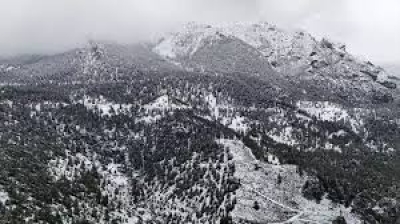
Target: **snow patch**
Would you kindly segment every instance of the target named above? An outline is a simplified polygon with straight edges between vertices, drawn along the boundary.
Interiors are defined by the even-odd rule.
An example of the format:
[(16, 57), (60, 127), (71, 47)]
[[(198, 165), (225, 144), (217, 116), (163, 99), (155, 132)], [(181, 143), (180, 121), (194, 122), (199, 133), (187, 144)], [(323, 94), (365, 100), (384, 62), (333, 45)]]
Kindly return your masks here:
[(249, 129), (248, 121), (247, 118), (240, 116), (237, 115), (232, 118), (223, 118), (221, 122), (224, 125), (226, 125), (231, 129), (237, 132), (243, 133), (247, 133)]
[(163, 110), (170, 110), (181, 109), (185, 109), (190, 108), (187, 106), (182, 104), (178, 105), (177, 103), (173, 102), (173, 99), (167, 95), (164, 95), (157, 98), (157, 99), (150, 103), (143, 106), (146, 109), (151, 111), (156, 109)]
[(137, 119), (136, 122), (138, 123), (143, 122), (149, 124), (154, 123), (162, 118), (162, 116), (160, 115), (153, 115), (155, 116), (147, 115), (149, 116), (144, 116)]
[(348, 124), (355, 133), (359, 133), (363, 128), (364, 123), (362, 119), (358, 115), (366, 112), (365, 109), (358, 108), (354, 109), (354, 114), (359, 117), (352, 117), (348, 110), (337, 104), (332, 103), (328, 101), (300, 101), (295, 105), (300, 109), (308, 113), (309, 115), (314, 116), (318, 119), (324, 121), (328, 121), (335, 122), (343, 120), (347, 124)]
[(0, 184), (0, 203), (4, 205), (5, 205), (8, 200), (10, 200), (8, 193), (4, 191), (2, 186)]
[(272, 132), (272, 131), (268, 133), (268, 136), (274, 140), (276, 142), (284, 144), (293, 146), (294, 145), (298, 145), (299, 143), (294, 139), (292, 134), (293, 132), (293, 128), (291, 127), (286, 127), (281, 130), (283, 131), (278, 132), (276, 131)]
[[(334, 219), (338, 216), (343, 215), (348, 223), (357, 224), (361, 224), (361, 220), (342, 205), (337, 205), (326, 199), (319, 204), (313, 201), (306, 200), (301, 193), (303, 185), (308, 178), (307, 176), (299, 176), (296, 166), (290, 165), (269, 164), (258, 161), (252, 153), (251, 149), (247, 147), (239, 140), (231, 140), (221, 139), (216, 141), (227, 148), (233, 156), (233, 161), (235, 164), (235, 177), (239, 179), (241, 184), (240, 188), (236, 191), (237, 203), (231, 214), (235, 222), (248, 221), (259, 223), (308, 223), (331, 224)], [(256, 202), (259, 206), (258, 211), (254, 207)], [(277, 179), (281, 179), (280, 184)]]
[(9, 100), (4, 100), (0, 102), (0, 104), (7, 105), (8, 105), (9, 108), (12, 108), (13, 106), (13, 101)]
[(78, 153), (74, 156), (70, 155), (70, 152), (66, 150), (66, 153), (67, 157), (65, 158), (60, 157), (50, 160), (48, 166), (48, 171), (51, 176), (57, 181), (64, 177), (65, 178), (71, 181), (76, 177), (80, 175), (79, 171), (80, 172), (82, 172), (91, 170), (94, 164), (93, 163), (89, 158), (84, 155), (80, 153)]
[(175, 59), (181, 57), (190, 57), (198, 51), (203, 45), (206, 41), (220, 39), (220, 35), (217, 35), (218, 31), (210, 26), (206, 25), (202, 25), (194, 23), (188, 23), (180, 32), (172, 33), (168, 34), (167, 36), (160, 40), (153, 50), (154, 52), (167, 59)]
[(100, 98), (95, 98), (88, 96), (85, 95), (82, 99), (75, 102), (75, 103), (82, 104), (89, 110), (99, 110), (102, 116), (115, 114), (116, 115), (120, 114), (121, 113), (126, 114), (135, 105), (131, 104), (120, 104), (108, 101), (107, 99), (102, 96), (98, 97)]
[(305, 111), (309, 114), (313, 116), (315, 116), (321, 120), (328, 121), (336, 121), (344, 119), (344, 120), (349, 119), (349, 115), (347, 111), (345, 109), (338, 105), (327, 101), (320, 102), (304, 101), (300, 101), (297, 103), (297, 107)]
[(111, 182), (118, 186), (124, 186), (128, 185), (129, 181), (129, 179), (123, 174), (118, 170), (123, 166), (120, 164), (116, 164), (112, 163), (107, 165), (107, 172), (111, 174), (106, 177), (111, 181)]
[[(209, 120), (217, 120), (222, 124), (237, 132), (243, 133), (247, 133), (250, 128), (251, 121), (246, 117), (242, 116), (238, 113), (234, 113), (235, 106), (229, 104), (225, 102), (218, 102), (217, 98), (211, 93), (205, 94), (204, 100), (207, 104), (210, 112), (210, 116), (203, 117)], [(220, 112), (225, 110), (225, 113)]]

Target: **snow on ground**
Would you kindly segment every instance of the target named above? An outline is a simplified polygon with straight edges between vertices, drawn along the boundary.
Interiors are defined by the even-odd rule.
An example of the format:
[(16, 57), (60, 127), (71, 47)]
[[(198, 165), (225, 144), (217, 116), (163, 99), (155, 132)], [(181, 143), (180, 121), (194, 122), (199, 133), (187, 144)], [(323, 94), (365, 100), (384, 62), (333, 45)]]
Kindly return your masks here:
[[(208, 95), (207, 93), (204, 99), (207, 104), (211, 114), (211, 117), (205, 117), (206, 119), (211, 120), (215, 119), (220, 121), (220, 123), (224, 125), (237, 132), (246, 133), (249, 129), (249, 125), (250, 121), (247, 118), (234, 113), (235, 106), (231, 105), (227, 103), (220, 103), (217, 99), (213, 94), (209, 93)], [(226, 114), (221, 112), (221, 111), (225, 110)]]
[(328, 150), (333, 150), (339, 153), (342, 153), (342, 149), (338, 146), (336, 146), (332, 144), (327, 142), (324, 146), (325, 149)]
[(83, 99), (77, 101), (77, 103), (83, 104), (88, 110), (99, 110), (102, 116), (107, 115), (111, 115), (111, 112), (114, 111), (114, 113), (118, 115), (120, 113), (127, 113), (133, 106), (133, 104), (119, 104), (112, 102), (109, 101), (101, 95), (99, 98), (95, 98), (88, 96), (84, 96)]
[[(245, 117), (237, 115), (231, 118), (229, 117), (223, 117), (220, 121), (220, 123), (224, 125), (237, 132), (242, 133), (247, 133), (249, 129), (249, 120)], [(211, 120), (211, 118), (208, 119)]]
[(13, 106), (13, 101), (7, 100), (2, 100), (4, 101), (0, 101), (0, 104), (4, 105), (8, 105), (8, 107), (12, 108)]
[[(84, 172), (82, 171), (88, 171), (92, 169), (93, 163), (89, 158), (84, 155), (80, 153), (75, 154), (77, 155), (71, 156), (69, 151), (67, 149), (66, 152), (67, 158), (64, 158), (60, 157), (50, 160), (48, 166), (48, 171), (52, 177), (56, 180), (58, 180), (64, 177), (69, 180), (73, 180), (75, 177), (80, 175), (80, 173), (76, 171)], [(81, 169), (84, 168), (84, 170)]]
[[(267, 57), (272, 61), (280, 60), (285, 57), (300, 58), (304, 60), (314, 50), (313, 48), (316, 44), (316, 40), (310, 35), (306, 33), (280, 29), (274, 25), (266, 23), (235, 23), (226, 25), (220, 26), (221, 31), (225, 34), (234, 36), (242, 40), (260, 51), (263, 55)], [(287, 62), (298, 63), (297, 60), (288, 61)]]
[(137, 117), (137, 122), (153, 123), (162, 118), (166, 113), (170, 113), (174, 110), (179, 110), (188, 109), (191, 107), (178, 102), (172, 98), (167, 95), (162, 95), (155, 100), (149, 103), (142, 106), (146, 111), (146, 115), (145, 116)]
[(168, 58), (176, 58), (177, 53), (175, 49), (175, 44), (173, 43), (173, 39), (164, 39), (154, 50), (154, 52), (158, 53), (161, 56)]
[(182, 29), (177, 32), (173, 33), (167, 35), (158, 42), (153, 50), (154, 52), (167, 59), (176, 59), (182, 57), (190, 57), (206, 44), (212, 44), (214, 40), (218, 40), (223, 36), (235, 37), (245, 42), (258, 50), (272, 61), (275, 61), (289, 55), (294, 58), (293, 63), (298, 63), (297, 57), (306, 60), (308, 55), (313, 51), (313, 47), (317, 45), (317, 41), (310, 35), (303, 32), (295, 32), (279, 29), (274, 25), (266, 23), (244, 23), (224, 24), (217, 26), (212, 26), (193, 23), (189, 23)]
[(4, 191), (2, 186), (0, 184), (0, 203), (4, 205), (5, 205), (5, 204), (9, 199), (8, 193)]
[(181, 57), (190, 57), (195, 53), (202, 47), (206, 40), (211, 40), (218, 39), (220, 35), (216, 35), (218, 30), (215, 29), (207, 25), (203, 25), (194, 23), (190, 23), (185, 26), (181, 32), (171, 33), (163, 38), (157, 45), (153, 50), (156, 53), (165, 58), (169, 59), (173, 59)]
[[(362, 223), (359, 219), (347, 209), (341, 205), (337, 205), (326, 199), (322, 200), (321, 204), (305, 199), (302, 195), (301, 190), (307, 178), (306, 176), (300, 177), (296, 171), (296, 166), (290, 165), (277, 165), (280, 163), (270, 164), (261, 162), (256, 159), (249, 148), (247, 148), (240, 140), (232, 140), (220, 139), (218, 142), (229, 149), (236, 167), (235, 176), (240, 179), (241, 186), (236, 193), (237, 204), (231, 214), (235, 222), (242, 220), (250, 221), (260, 223), (306, 223), (331, 224), (334, 219), (342, 214), (348, 223), (357, 224)], [(253, 207), (256, 202), (261, 207), (257, 210)], [(283, 181), (280, 184), (277, 182), (279, 175)]]
[(313, 120), (309, 117), (299, 113), (294, 114), (296, 115), (296, 117), (302, 120), (306, 121), (310, 121)]
[(118, 186), (124, 186), (128, 185), (129, 181), (127, 177), (119, 171), (120, 167), (122, 167), (122, 165), (120, 164), (116, 164), (112, 163), (107, 165), (107, 171), (110, 175), (107, 176), (107, 180), (108, 178), (111, 182), (112, 183)]
[[(355, 118), (350, 115), (349, 111), (337, 104), (332, 103), (328, 101), (299, 101), (297, 103), (297, 107), (302, 110), (306, 112), (310, 115), (315, 117), (320, 120), (327, 121), (338, 121), (342, 120), (346, 123), (349, 124), (352, 129), (355, 133), (359, 133), (362, 128), (363, 124), (363, 120), (358, 117)], [(358, 108), (354, 109), (353, 113), (357, 116), (361, 114), (368, 112), (363, 109)]]
[(188, 106), (184, 105), (183, 104), (179, 105), (178, 104), (173, 102), (173, 98), (172, 100), (168, 95), (164, 95), (157, 98), (157, 99), (150, 103), (143, 106), (146, 109), (150, 111), (158, 109), (159, 110), (168, 110), (181, 109), (185, 109), (189, 108)]
[(224, 109), (228, 109), (233, 107), (233, 106), (226, 104), (221, 104), (217, 99), (212, 93), (209, 93), (205, 95), (204, 100), (207, 104), (213, 118), (218, 119), (222, 116), (223, 118), (223, 114), (220, 114), (220, 110)]
[(300, 101), (297, 103), (297, 107), (305, 111), (309, 114), (318, 118), (325, 121), (335, 121), (342, 120), (342, 119), (346, 120), (350, 118), (348, 112), (344, 109), (338, 105), (331, 103), (327, 101), (320, 102), (304, 101)]
[[(137, 122), (153, 123), (162, 118), (165, 114), (174, 110), (187, 109), (191, 107), (179, 102), (166, 95), (162, 95), (153, 101), (147, 104), (141, 106), (141, 108), (145, 110), (145, 114), (142, 114), (142, 116), (137, 116)], [(99, 111), (102, 116), (109, 116), (114, 115), (125, 114), (129, 114), (135, 104), (121, 104), (109, 101), (101, 95), (97, 98), (85, 95), (83, 98), (74, 102), (76, 104), (81, 104), (85, 106), (88, 110), (95, 111)], [(40, 106), (39, 104), (37, 110), (40, 111)]]
[(293, 146), (294, 145), (298, 145), (299, 143), (292, 137), (293, 129), (290, 125), (289, 127), (285, 127), (282, 131), (269, 132), (268, 135), (271, 138), (276, 142), (284, 144)]
[(0, 65), (0, 71), (9, 72), (20, 68), (21, 67), (17, 67), (12, 65), (1, 64), (3, 65)]
[(157, 115), (151, 116), (153, 115), (147, 115), (149, 116), (144, 116), (137, 119), (136, 122), (140, 123), (141, 122), (148, 123), (146, 124), (153, 123), (154, 123), (162, 118), (162, 116), (161, 115)]
[(232, 122), (228, 127), (234, 130), (239, 132), (246, 133), (248, 130), (249, 128), (247, 123), (246, 125), (246, 118), (241, 116), (235, 116), (232, 120)]
[[(85, 172), (90, 172), (95, 167), (101, 178), (101, 182), (100, 186), (104, 186), (101, 193), (103, 196), (107, 195), (109, 200), (115, 204), (119, 203), (121, 208), (109, 214), (112, 218), (120, 218), (127, 221), (125, 223), (131, 224), (138, 223), (138, 219), (134, 217), (129, 217), (128, 214), (132, 214), (132, 208), (129, 204), (131, 200), (130, 188), (131, 184), (127, 175), (121, 172), (123, 165), (112, 162), (108, 164), (105, 167), (99, 162), (97, 153), (91, 153), (91, 156), (86, 156), (80, 153), (73, 155), (67, 151), (66, 152), (67, 157), (65, 159), (60, 157), (51, 160), (48, 165), (48, 172), (56, 181), (63, 177), (69, 180), (73, 180), (74, 178), (79, 177)], [(90, 209), (94, 209), (94, 208), (87, 204), (86, 207), (89, 208), (88, 212), (90, 213)], [(3, 195), (0, 187), (0, 203)], [(100, 220), (99, 224), (108, 223), (102, 220)], [(80, 203), (86, 203), (88, 202), (82, 201)]]
[[(59, 157), (54, 159), (49, 162), (49, 173), (58, 181), (62, 176), (69, 180), (73, 180), (73, 178), (80, 175), (80, 173), (76, 173), (76, 171), (84, 172), (85, 171), (90, 171), (93, 167), (108, 180), (115, 186), (123, 186), (128, 185), (128, 179), (125, 175), (120, 172), (122, 164), (108, 163), (106, 169), (102, 169), (99, 161), (97, 161), (97, 154), (93, 153), (92, 158), (88, 158), (88, 157), (80, 153), (72, 156), (67, 150), (66, 152), (68, 158), (63, 158)], [(84, 170), (81, 169), (84, 168)]]

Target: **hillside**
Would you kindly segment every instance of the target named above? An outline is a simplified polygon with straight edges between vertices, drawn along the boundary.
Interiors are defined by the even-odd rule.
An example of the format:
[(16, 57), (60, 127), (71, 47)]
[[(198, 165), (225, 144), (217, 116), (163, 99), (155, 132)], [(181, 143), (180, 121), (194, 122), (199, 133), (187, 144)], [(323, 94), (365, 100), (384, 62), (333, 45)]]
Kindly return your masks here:
[(238, 24), (216, 27), (191, 23), (178, 32), (167, 34), (157, 42), (132, 45), (120, 45), (115, 43), (91, 42), (87, 47), (51, 56), (6, 60), (0, 65), (0, 166), (0, 223), (122, 224), (151, 223), (361, 223), (398, 223), (400, 218), (400, 114), (397, 87), (386, 71), (370, 62), (363, 62), (347, 52), (345, 47), (324, 39), (318, 40), (303, 32), (289, 32), (266, 23), (254, 24)]

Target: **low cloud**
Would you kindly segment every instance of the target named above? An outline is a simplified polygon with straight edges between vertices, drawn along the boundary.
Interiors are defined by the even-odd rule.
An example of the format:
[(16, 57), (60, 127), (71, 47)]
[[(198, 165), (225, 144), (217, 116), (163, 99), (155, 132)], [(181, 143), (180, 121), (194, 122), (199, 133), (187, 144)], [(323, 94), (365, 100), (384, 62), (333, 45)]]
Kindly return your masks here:
[(312, 0), (161, 0), (49, 0), (10, 0), (3, 4), (0, 10), (0, 55), (7, 55), (27, 53), (52, 53), (65, 50), (83, 44), (89, 39), (105, 39), (128, 43), (148, 38), (152, 35), (174, 28), (188, 21), (196, 21), (210, 24), (244, 21), (257, 21), (264, 20), (284, 27), (305, 29), (318, 36), (327, 36), (336, 41), (347, 43), (350, 51), (378, 62), (400, 62), (400, 0), (340, 0), (334, 1)]

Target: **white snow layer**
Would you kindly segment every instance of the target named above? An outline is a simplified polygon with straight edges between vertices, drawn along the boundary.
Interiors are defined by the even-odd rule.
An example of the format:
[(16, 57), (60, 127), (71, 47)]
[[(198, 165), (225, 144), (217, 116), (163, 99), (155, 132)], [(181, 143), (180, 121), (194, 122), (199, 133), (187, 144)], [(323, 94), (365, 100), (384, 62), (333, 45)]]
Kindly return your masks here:
[(317, 102), (309, 101), (297, 101), (297, 107), (302, 110), (306, 111), (310, 115), (315, 117), (320, 120), (327, 121), (333, 121), (333, 122), (342, 120), (351, 127), (351, 128), (355, 133), (359, 133), (363, 128), (364, 123), (362, 119), (358, 115), (368, 112), (364, 109), (359, 108), (354, 109), (355, 114), (356, 118), (352, 117), (348, 111), (340, 105), (327, 101), (315, 101)]
[(9, 199), (8, 193), (4, 191), (2, 186), (0, 184), (0, 203), (4, 205), (5, 205), (5, 204)]
[(200, 49), (205, 40), (216, 39), (220, 37), (216, 34), (217, 30), (211, 28), (210, 26), (192, 23), (188, 23), (181, 32), (171, 33), (161, 40), (153, 50), (155, 52), (161, 56), (165, 58), (172, 59), (183, 57), (191, 56), (195, 53)]
[(88, 96), (83, 96), (85, 97), (81, 100), (77, 101), (77, 103), (82, 104), (88, 109), (91, 110), (99, 110), (102, 116), (107, 115), (111, 115), (112, 110), (115, 114), (123, 113), (126, 113), (132, 108), (133, 104), (119, 104), (112, 102), (109, 101), (101, 95), (99, 98), (95, 98)]
[(156, 109), (163, 110), (183, 109), (187, 109), (189, 107), (185, 105), (179, 105), (173, 102), (173, 101), (168, 95), (164, 95), (157, 98), (157, 99), (152, 102), (148, 104), (144, 105), (144, 108), (151, 111)]
[[(250, 149), (245, 146), (241, 141), (221, 139), (218, 142), (228, 148), (233, 156), (233, 160), (236, 166), (235, 177), (240, 180), (241, 185), (237, 192), (237, 204), (232, 212), (232, 216), (235, 222), (242, 220), (252, 221), (259, 223), (309, 223), (330, 224), (338, 216), (343, 215), (348, 223), (357, 224), (361, 223), (360, 219), (343, 206), (335, 204), (326, 199), (322, 200), (320, 204), (306, 199), (302, 196), (301, 190), (307, 178), (308, 177), (300, 177), (296, 171), (296, 166), (288, 165), (281, 165), (262, 163), (255, 158)], [(260, 207), (260, 210), (253, 209), (256, 200)], [(278, 175), (282, 177), (282, 182), (277, 184)]]

